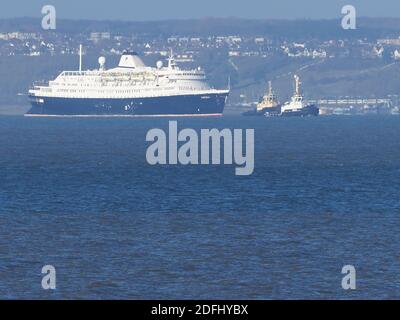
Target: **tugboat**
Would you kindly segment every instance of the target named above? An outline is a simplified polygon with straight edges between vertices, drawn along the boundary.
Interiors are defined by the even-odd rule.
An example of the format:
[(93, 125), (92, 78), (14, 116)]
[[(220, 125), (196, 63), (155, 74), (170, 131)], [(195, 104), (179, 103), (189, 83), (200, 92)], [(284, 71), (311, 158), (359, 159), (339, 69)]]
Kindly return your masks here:
[(268, 83), (268, 89), (267, 94), (263, 96), (262, 100), (258, 103), (256, 109), (243, 113), (243, 115), (248, 116), (262, 116), (266, 115), (271, 116), (279, 116), (281, 112), (281, 106), (278, 101), (277, 97), (273, 91), (272, 84), (271, 80)]
[(295, 75), (294, 77), (295, 81), (295, 92), (290, 102), (286, 102), (281, 108), (281, 112), (280, 116), (285, 117), (295, 116), (299, 117), (314, 116), (319, 116), (319, 109), (316, 105), (310, 104), (305, 104), (304, 97), (301, 91), (301, 82), (299, 76)]

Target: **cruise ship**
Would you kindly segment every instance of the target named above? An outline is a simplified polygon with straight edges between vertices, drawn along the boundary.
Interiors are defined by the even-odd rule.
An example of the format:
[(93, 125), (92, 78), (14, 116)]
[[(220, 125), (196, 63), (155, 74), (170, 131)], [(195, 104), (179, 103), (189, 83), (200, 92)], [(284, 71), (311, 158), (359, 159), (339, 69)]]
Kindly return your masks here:
[(204, 71), (200, 68), (192, 70), (181, 70), (178, 66), (171, 51), (166, 67), (162, 61), (157, 62), (156, 67), (147, 67), (136, 52), (124, 52), (116, 68), (106, 70), (106, 60), (103, 56), (99, 58), (99, 70), (82, 71), (82, 46), (80, 52), (79, 71), (64, 71), (55, 79), (43, 85), (34, 85), (29, 91), (29, 97), (32, 107), (25, 116), (218, 116), (222, 115), (229, 92), (229, 90), (218, 90), (211, 87), (207, 82)]

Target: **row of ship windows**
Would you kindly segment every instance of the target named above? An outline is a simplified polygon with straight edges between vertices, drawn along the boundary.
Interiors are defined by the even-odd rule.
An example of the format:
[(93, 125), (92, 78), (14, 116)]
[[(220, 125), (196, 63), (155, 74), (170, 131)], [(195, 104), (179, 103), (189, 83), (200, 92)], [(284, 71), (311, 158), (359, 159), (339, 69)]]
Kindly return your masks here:
[[(79, 83), (89, 82), (92, 83), (100, 83), (109, 81), (112, 82), (118, 81), (125, 82), (137, 82), (150, 81), (152, 82), (157, 81), (157, 77), (137, 77), (131, 78), (127, 77), (129, 78), (109, 78), (101, 79), (97, 78), (89, 79), (88, 78), (84, 79), (64, 78), (63, 77), (62, 82), (54, 82), (54, 84), (61, 85), (76, 85)], [(187, 80), (189, 79), (172, 78), (170, 78), (171, 81), (182, 80)], [(181, 76), (191, 76), (193, 77), (197, 75), (188, 74), (184, 74)], [(191, 80), (195, 80), (202, 79), (204, 78), (200, 76), (195, 79), (190, 79)], [(73, 84), (67, 83), (65, 82), (70, 82), (68, 81), (73, 82)]]
[(118, 86), (131, 85), (135, 85), (152, 84), (157, 83), (156, 81), (152, 80), (142, 81), (144, 80), (132, 80), (130, 81), (110, 82), (103, 82), (99, 81), (87, 82), (68, 83), (60, 82), (51, 82), (52, 87), (53, 86), (57, 86), (80, 87), (101, 86)]
[[(144, 89), (138, 90), (140, 89), (132, 90), (113, 90), (112, 93), (126, 94), (133, 93), (139, 93), (143, 91), (148, 91), (146, 92), (153, 91), (169, 90), (173, 90), (176, 88), (172, 87), (167, 87), (169, 88), (152, 88)], [(59, 92), (63, 92), (68, 93), (66, 92), (73, 93), (84, 93), (89, 91), (93, 91), (98, 92), (100, 91), (95, 89), (87, 90), (80, 90), (62, 89), (58, 89), (55, 91)], [(192, 87), (180, 87), (177, 89), (182, 90), (194, 90), (194, 88)], [(107, 90), (102, 90), (99, 92), (107, 92)]]
[[(132, 82), (139, 81), (137, 82), (150, 81), (156, 81), (158, 77), (137, 77), (131, 78), (127, 77), (129, 78), (116, 78), (118, 79), (112, 78), (107, 78), (101, 79), (97, 78), (89, 79), (81, 79), (65, 78), (61, 80), (65, 83), (61, 83), (59, 84), (64, 84), (69, 81), (77, 83), (88, 82), (95, 82), (100, 83), (104, 81), (120, 81), (127, 82), (134, 81)], [(197, 76), (195, 75), (185, 74), (181, 76)], [(178, 80), (181, 78), (171, 78), (171, 80)], [(188, 80), (186, 79), (181, 79), (184, 80)]]
[[(139, 93), (145, 91), (147, 92), (159, 90), (157, 91), (161, 90), (157, 88), (158, 89), (152, 89), (132, 90), (115, 90), (110, 93), (125, 94)], [(87, 93), (88, 91), (86, 90), (73, 90), (63, 89), (59, 89), (55, 91), (57, 92), (72, 93)], [(179, 90), (195, 90), (191, 87), (180, 87)], [(107, 91), (101, 90), (89, 90), (89, 91), (96, 92), (107, 93)], [(175, 88), (166, 88), (163, 90), (172, 90)]]
[[(52, 87), (53, 86), (71, 86), (75, 87), (79, 86), (81, 87), (83, 86), (88, 87), (96, 85), (116, 86), (133, 85), (143, 85), (143, 83), (149, 83), (153, 84), (158, 82), (150, 79), (145, 81), (141, 80), (129, 80), (131, 81), (126, 80), (119, 82), (109, 82), (95, 81), (87, 83), (77, 82), (79, 83), (73, 83), (55, 82), (51, 82)], [(177, 80), (170, 80), (170, 82), (177, 82)]]

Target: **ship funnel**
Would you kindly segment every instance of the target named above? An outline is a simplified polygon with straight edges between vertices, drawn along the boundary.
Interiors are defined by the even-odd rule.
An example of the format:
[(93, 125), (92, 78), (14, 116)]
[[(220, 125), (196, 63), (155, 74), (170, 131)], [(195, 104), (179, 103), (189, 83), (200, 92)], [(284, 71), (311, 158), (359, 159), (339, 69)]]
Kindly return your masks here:
[(118, 67), (125, 68), (141, 68), (146, 66), (142, 60), (138, 55), (136, 52), (125, 52), (121, 57)]

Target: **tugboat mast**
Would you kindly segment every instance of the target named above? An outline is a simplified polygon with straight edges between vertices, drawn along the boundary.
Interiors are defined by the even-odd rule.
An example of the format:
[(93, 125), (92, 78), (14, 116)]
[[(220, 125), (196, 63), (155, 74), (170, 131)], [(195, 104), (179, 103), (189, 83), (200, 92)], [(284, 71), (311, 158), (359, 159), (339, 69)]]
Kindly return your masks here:
[(273, 95), (272, 82), (273, 81), (268, 81), (268, 91), (270, 96), (272, 96)]
[(301, 94), (301, 84), (300, 77), (298, 75), (294, 75), (295, 83), (295, 95), (300, 96)]

